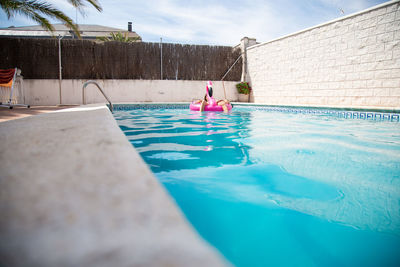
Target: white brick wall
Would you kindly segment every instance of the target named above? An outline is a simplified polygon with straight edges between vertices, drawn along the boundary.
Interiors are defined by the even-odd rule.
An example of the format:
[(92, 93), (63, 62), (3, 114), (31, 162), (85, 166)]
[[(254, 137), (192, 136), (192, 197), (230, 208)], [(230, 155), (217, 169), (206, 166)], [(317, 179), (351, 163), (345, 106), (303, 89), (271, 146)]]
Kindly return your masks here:
[(352, 15), (269, 42), (251, 47), (247, 49), (248, 78), (253, 88), (252, 98), (254, 102), (275, 105), (300, 105), (354, 107), (375, 107), (400, 108), (400, 1), (392, 1)]

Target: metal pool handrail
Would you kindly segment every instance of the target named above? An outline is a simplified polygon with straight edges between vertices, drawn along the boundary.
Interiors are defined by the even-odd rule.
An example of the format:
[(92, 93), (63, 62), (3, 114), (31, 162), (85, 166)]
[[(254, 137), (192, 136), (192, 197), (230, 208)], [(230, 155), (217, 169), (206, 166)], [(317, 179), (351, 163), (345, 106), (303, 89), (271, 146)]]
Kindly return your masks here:
[(96, 85), (99, 90), (105, 98), (109, 103), (109, 108), (112, 113), (113, 109), (113, 105), (110, 100), (104, 92), (100, 86), (96, 81), (90, 80), (86, 82), (85, 82), (82, 89), (82, 102), (85, 106), (86, 103), (85, 98), (85, 89), (89, 84), (93, 84)]

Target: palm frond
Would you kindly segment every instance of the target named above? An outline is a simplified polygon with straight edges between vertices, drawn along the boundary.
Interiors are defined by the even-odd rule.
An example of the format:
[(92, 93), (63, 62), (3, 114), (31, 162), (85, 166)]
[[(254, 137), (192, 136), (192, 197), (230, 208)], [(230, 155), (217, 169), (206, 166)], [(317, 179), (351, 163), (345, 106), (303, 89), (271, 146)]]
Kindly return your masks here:
[[(72, 19), (65, 14), (61, 11), (54, 7), (52, 5), (41, 0), (0, 0), (0, 6), (6, 14), (9, 19), (16, 14), (23, 15), (37, 22), (44, 28), (52, 32), (55, 30), (46, 17), (52, 18), (57, 20), (61, 22), (69, 28), (80, 38), (80, 33), (77, 25), (73, 23)], [(83, 0), (67, 0), (72, 4), (83, 12), (84, 2)], [(97, 0), (85, 0), (95, 7), (98, 11), (102, 11), (101, 7)]]
[[(68, 0), (73, 6), (79, 9), (85, 7), (85, 1), (80, 0)], [(86, 2), (90, 3), (93, 7), (97, 10), (101, 12), (102, 11), (102, 7), (101, 6), (97, 0), (86, 0)]]
[(122, 42), (126, 42), (130, 43), (139, 41), (142, 39), (139, 37), (129, 37), (127, 32), (126, 31), (123, 35), (122, 32), (111, 32), (109, 37), (98, 37), (97, 39), (104, 42), (113, 41)]

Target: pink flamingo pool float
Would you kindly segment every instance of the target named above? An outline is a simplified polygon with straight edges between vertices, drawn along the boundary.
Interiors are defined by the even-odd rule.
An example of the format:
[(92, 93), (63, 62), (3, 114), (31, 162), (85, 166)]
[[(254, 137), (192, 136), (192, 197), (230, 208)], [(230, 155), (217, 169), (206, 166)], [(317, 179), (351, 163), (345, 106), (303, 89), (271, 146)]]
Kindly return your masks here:
[[(206, 103), (205, 103), (203, 111), (215, 111), (220, 112), (224, 111), (223, 106), (224, 105), (226, 106), (227, 110), (228, 111), (232, 109), (232, 105), (227, 101), (223, 100), (217, 101), (212, 97), (212, 82), (208, 80), (206, 87), (206, 95), (205, 97)], [(195, 111), (201, 111), (202, 100), (194, 100), (190, 105), (190, 110)]]

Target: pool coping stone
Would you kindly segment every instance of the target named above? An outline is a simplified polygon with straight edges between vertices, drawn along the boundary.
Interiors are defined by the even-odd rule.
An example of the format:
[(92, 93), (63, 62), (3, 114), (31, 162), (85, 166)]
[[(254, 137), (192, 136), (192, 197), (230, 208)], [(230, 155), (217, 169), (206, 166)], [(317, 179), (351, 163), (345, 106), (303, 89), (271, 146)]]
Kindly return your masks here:
[(188, 222), (173, 200), (156, 178), (120, 129), (105, 104), (81, 106), (0, 123), (0, 214), (0, 265), (11, 266), (226, 266), (230, 265), (218, 251), (202, 239)]

